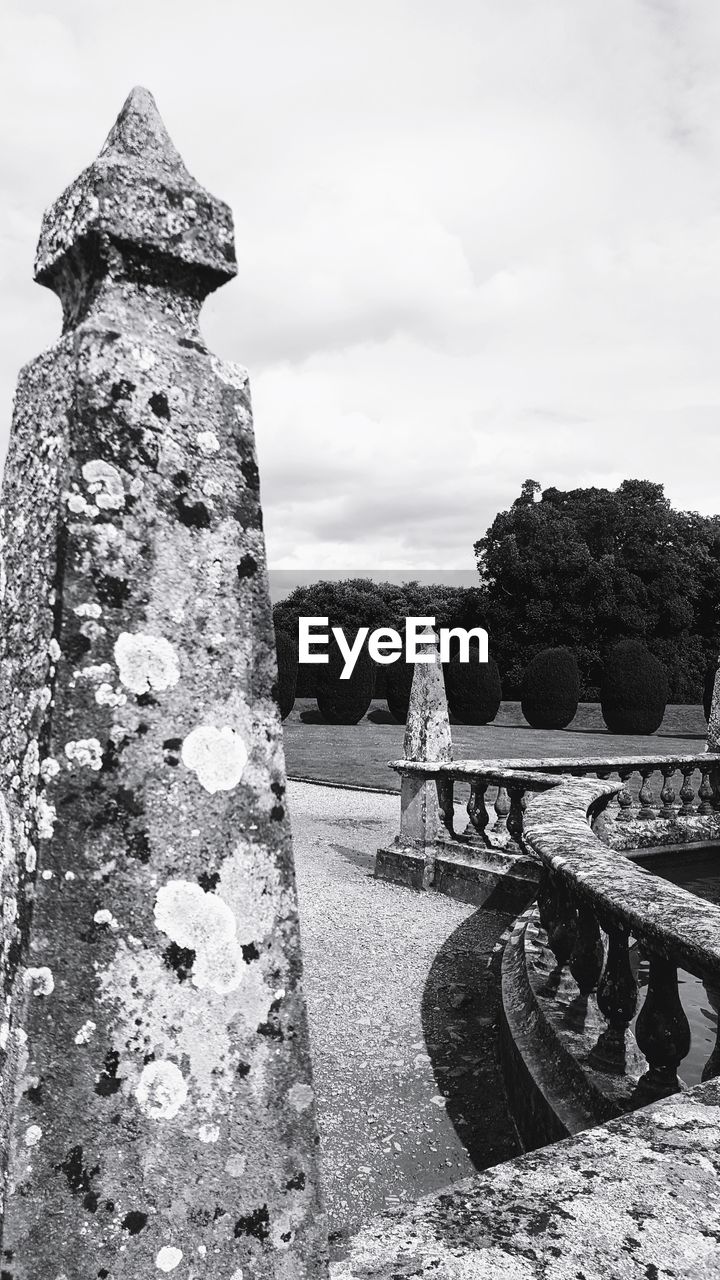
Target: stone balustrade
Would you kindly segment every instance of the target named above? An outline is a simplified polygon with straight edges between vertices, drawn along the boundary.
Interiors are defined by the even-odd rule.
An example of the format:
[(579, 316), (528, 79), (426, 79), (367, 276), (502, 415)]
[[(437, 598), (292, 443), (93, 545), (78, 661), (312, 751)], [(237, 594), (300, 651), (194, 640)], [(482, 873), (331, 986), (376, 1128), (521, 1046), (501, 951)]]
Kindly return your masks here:
[[(720, 909), (632, 864), (649, 835), (653, 846), (706, 845), (720, 836), (720, 754), (705, 754), (682, 757), (631, 757), (521, 761), (396, 761), (390, 766), (401, 775), (401, 828), (394, 849), (378, 851), (377, 874), (482, 904), (502, 888), (515, 890), (511, 900), (524, 906), (537, 891), (537, 915), (556, 966), (556, 977), (568, 971), (583, 999), (593, 995), (605, 1024), (588, 1058), (591, 1068), (616, 1076), (626, 1070), (626, 1034), (636, 1012), (639, 988), (628, 958), (631, 941), (649, 961), (649, 983), (644, 1004), (635, 1026), (635, 1041), (648, 1066), (632, 1094), (632, 1106), (678, 1089), (678, 1067), (690, 1049), (690, 1030), (678, 994), (678, 966), (697, 976), (712, 989), (720, 986)], [(440, 824), (429, 830), (423, 824), (424, 808), (405, 801), (422, 787), (435, 789)], [(468, 822), (463, 825), (456, 802), (456, 784), (466, 784)], [(706, 1080), (720, 1072), (720, 1048), (716, 1046), (702, 1076)]]
[[(568, 968), (581, 996), (594, 995), (605, 1025), (590, 1055), (590, 1065), (603, 1072), (623, 1074), (626, 1066), (626, 1035), (636, 1010), (639, 990), (628, 958), (631, 938), (649, 960), (649, 980), (644, 1003), (635, 1025), (635, 1040), (648, 1065), (633, 1094), (636, 1106), (679, 1090), (678, 1070), (690, 1047), (690, 1028), (678, 994), (678, 967), (686, 970), (716, 988), (720, 982), (720, 908), (648, 873), (604, 845), (593, 832), (590, 823), (617, 788), (605, 782), (567, 778), (548, 794), (533, 797), (526, 809), (523, 836), (524, 845), (544, 867), (537, 900), (539, 917), (559, 972)], [(720, 1074), (720, 1050), (716, 1044), (703, 1072), (703, 1081)]]
[[(529, 793), (551, 787), (559, 777), (618, 779), (603, 812), (602, 834), (612, 846), (628, 851), (646, 846), (695, 842), (720, 837), (720, 754), (703, 753), (685, 756), (520, 759), (487, 761), (463, 760), (453, 762), (400, 760), (389, 763), (411, 789), (420, 782), (435, 782), (443, 828), (435, 836), (506, 849), (520, 849), (524, 813)], [(456, 782), (469, 786), (468, 826), (458, 831), (454, 800)], [(407, 807), (402, 805), (400, 841), (425, 841), (427, 832), (405, 819)], [(689, 823), (687, 819), (706, 819), (710, 821)]]

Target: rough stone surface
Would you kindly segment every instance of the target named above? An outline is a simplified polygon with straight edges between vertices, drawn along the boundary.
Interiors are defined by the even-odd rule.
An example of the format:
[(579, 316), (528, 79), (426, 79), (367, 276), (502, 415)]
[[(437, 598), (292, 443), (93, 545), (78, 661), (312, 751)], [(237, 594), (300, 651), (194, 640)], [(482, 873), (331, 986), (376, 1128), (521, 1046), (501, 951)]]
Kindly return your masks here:
[(142, 1280), (166, 1272), (189, 1279), (323, 1275), (326, 1238), (318, 1194), (316, 1132), (279, 719), (273, 695), (276, 672), (247, 375), (209, 354), (196, 327), (202, 297), (233, 272), (230, 215), (187, 176), (147, 93), (133, 92), (100, 157), (46, 216), (38, 257), (38, 278), (60, 293), (67, 323), (62, 339), (21, 373), (3, 495), (3, 612), (0, 697), (4, 1009), (0, 1020), (2, 1144), (6, 1173), (2, 1268), (7, 1280)]
[(354, 1237), (348, 1256), (331, 1267), (332, 1280), (401, 1280), (432, 1276), (434, 1280), (625, 1280), (693, 1280), (720, 1276), (720, 1090), (714, 1081), (524, 1157), (506, 1163), (485, 1174), (456, 1184), (450, 1191), (424, 1199), (410, 1210), (377, 1218)]

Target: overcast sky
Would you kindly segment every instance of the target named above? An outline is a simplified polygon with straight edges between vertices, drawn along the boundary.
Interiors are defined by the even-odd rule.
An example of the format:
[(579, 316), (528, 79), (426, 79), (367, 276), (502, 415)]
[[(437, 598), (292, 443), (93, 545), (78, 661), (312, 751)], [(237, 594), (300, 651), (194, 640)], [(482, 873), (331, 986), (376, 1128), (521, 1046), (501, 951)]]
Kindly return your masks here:
[(192, 174), (234, 209), (240, 276), (206, 303), (203, 332), (217, 353), (246, 364), (251, 372), (270, 564), (286, 568), (472, 568), (472, 544), (530, 476), (545, 486), (616, 485), (626, 476), (661, 480), (675, 506), (720, 511), (717, 437), (720, 404), (720, 5), (715, 0), (311, 0), (2, 0), (0, 24), (0, 269), (2, 277), (0, 392), (4, 452), (17, 368), (56, 337), (60, 304), (30, 281), (41, 211), (98, 151), (129, 89), (137, 82), (149, 87)]

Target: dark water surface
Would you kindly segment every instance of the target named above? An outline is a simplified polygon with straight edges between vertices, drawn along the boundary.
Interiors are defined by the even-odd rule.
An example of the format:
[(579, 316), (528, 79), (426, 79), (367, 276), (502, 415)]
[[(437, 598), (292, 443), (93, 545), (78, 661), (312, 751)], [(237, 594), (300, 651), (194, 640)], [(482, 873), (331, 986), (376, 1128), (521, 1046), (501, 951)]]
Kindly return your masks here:
[[(681, 1001), (690, 1025), (692, 1036), (691, 1050), (679, 1068), (679, 1074), (686, 1084), (693, 1085), (700, 1082), (702, 1070), (714, 1047), (720, 1003), (720, 990), (706, 985), (699, 979), (683, 970), (678, 971)], [(720, 846), (709, 846), (689, 854), (675, 854), (653, 860), (647, 864), (647, 869), (710, 903), (720, 905)], [(640, 959), (637, 971), (638, 980), (644, 994), (648, 979), (648, 962)]]

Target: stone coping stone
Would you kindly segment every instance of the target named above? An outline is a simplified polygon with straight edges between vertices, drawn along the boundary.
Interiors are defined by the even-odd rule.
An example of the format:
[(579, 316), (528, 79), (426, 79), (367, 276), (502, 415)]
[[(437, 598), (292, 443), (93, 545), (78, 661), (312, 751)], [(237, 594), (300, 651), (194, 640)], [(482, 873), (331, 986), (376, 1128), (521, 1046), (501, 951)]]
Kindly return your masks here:
[(720, 753), (694, 753), (687, 755), (581, 757), (518, 758), (500, 759), (464, 759), (451, 762), (398, 760), (388, 762), (388, 767), (398, 772), (415, 772), (438, 773), (460, 777), (478, 775), (485, 777), (495, 773), (511, 771), (515, 775), (527, 772), (534, 774), (541, 772), (573, 774), (578, 773), (616, 772), (619, 768), (650, 769), (672, 764), (679, 767), (686, 765), (720, 767)]
[(720, 1084), (715, 1080), (469, 1178), (398, 1213), (386, 1213), (371, 1221), (350, 1241), (347, 1255), (331, 1264), (331, 1280), (405, 1280), (421, 1276), (437, 1280), (621, 1280), (693, 1280), (720, 1276)]

